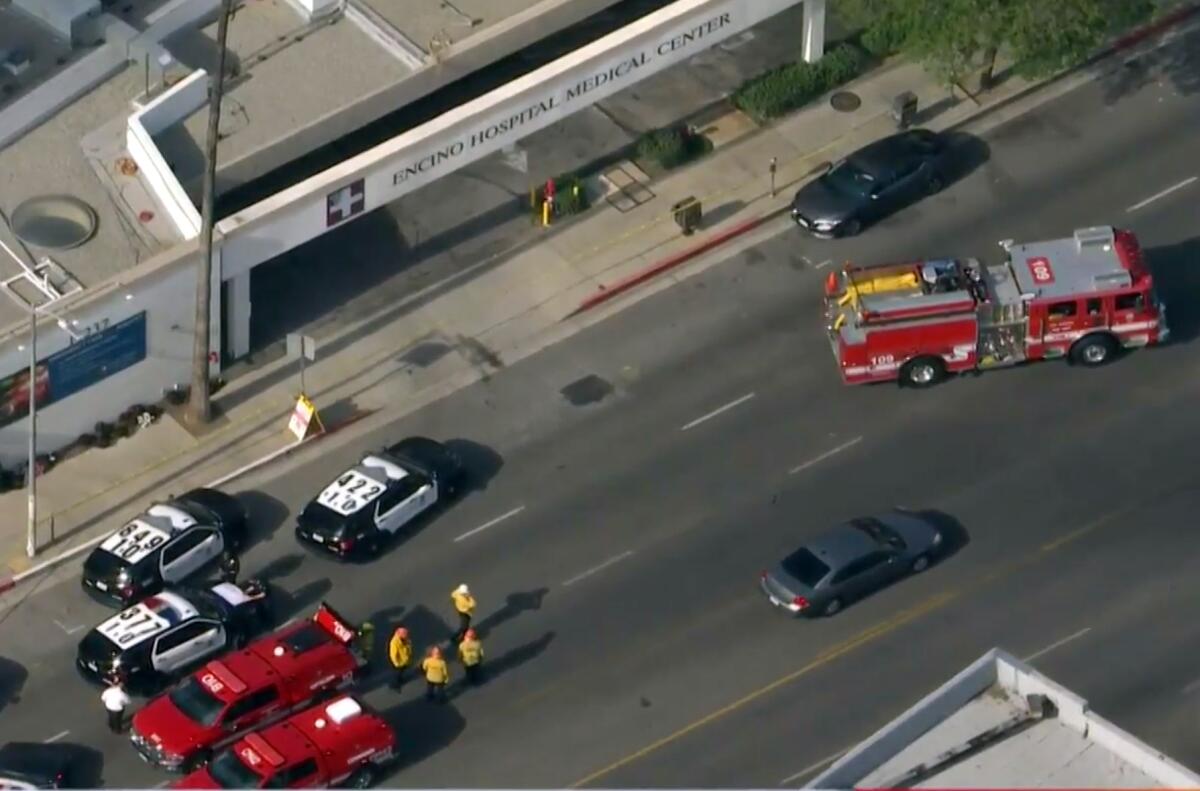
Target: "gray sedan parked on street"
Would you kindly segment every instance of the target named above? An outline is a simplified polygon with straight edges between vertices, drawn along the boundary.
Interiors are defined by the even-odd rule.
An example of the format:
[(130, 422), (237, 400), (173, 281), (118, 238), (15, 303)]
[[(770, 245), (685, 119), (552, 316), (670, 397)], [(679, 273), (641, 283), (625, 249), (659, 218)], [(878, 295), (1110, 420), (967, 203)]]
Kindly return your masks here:
[(901, 577), (926, 570), (943, 544), (943, 533), (918, 513), (897, 509), (877, 516), (852, 519), (817, 536), (761, 575), (761, 587), (772, 603), (797, 615), (835, 615), (848, 602), (863, 597)]

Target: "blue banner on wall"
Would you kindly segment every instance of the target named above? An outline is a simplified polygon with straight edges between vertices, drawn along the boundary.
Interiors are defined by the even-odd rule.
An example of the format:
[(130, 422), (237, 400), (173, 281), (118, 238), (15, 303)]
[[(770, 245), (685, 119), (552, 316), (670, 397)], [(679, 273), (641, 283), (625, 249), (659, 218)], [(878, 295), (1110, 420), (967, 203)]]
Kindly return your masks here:
[[(39, 362), (36, 375), (37, 403), (40, 408), (69, 397), (143, 360), (147, 353), (146, 312), (141, 313), (94, 333)], [(24, 369), (0, 380), (0, 427), (25, 417), (29, 410), (29, 371)]]

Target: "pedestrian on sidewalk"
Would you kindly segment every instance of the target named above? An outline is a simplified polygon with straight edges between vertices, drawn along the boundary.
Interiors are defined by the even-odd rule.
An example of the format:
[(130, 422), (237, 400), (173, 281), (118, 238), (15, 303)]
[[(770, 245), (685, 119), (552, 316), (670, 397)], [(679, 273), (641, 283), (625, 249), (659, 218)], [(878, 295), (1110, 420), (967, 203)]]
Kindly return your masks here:
[(467, 629), (458, 648), (459, 658), (463, 665), (467, 681), (473, 686), (478, 686), (482, 680), (482, 664), (484, 657), (484, 651), (474, 629)]
[(101, 695), (101, 699), (107, 714), (107, 721), (110, 731), (116, 734), (122, 733), (124, 729), (125, 711), (132, 701), (126, 691), (120, 677), (112, 676), (109, 680), (110, 684)]
[(449, 671), (447, 663), (442, 656), (442, 651), (438, 646), (430, 647), (428, 654), (421, 664), (427, 684), (426, 699), (445, 703), (446, 699), (446, 689), (449, 679)]
[(412, 657), (412, 645), (408, 631), (404, 626), (395, 629), (389, 644), (389, 660), (395, 671), (392, 684), (393, 688), (399, 692), (402, 688), (404, 677)]
[(476, 602), (466, 583), (460, 585), (452, 592), (451, 598), (459, 618), (459, 627), (452, 641), (456, 644), (462, 640), (467, 630), (471, 628), (471, 623), (476, 606)]
[(222, 582), (236, 585), (238, 576), (240, 572), (240, 561), (232, 548), (226, 548), (221, 558), (219, 571)]

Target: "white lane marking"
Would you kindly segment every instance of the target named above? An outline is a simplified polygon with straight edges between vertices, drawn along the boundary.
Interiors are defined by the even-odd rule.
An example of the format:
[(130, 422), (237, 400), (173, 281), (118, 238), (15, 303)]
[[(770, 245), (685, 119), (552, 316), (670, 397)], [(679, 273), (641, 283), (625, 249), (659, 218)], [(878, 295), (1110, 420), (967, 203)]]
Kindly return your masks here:
[(1164, 197), (1193, 183), (1200, 177), (1192, 176), (1151, 196), (1150, 197), (1131, 206), (1127, 209), (1127, 213), (1132, 213)]
[(72, 635), (86, 628), (86, 625), (81, 625), (69, 628), (65, 625), (56, 619), (52, 619), (54, 623), (68, 635)]
[(816, 269), (820, 269), (828, 266), (833, 263), (832, 259), (826, 259), (820, 263), (815, 266)]
[(64, 730), (59, 733), (44, 740), (44, 743), (53, 743), (58, 741), (70, 734), (70, 730)]
[(1073, 634), (1063, 638), (1024, 658), (1023, 661), (1028, 663), (1056, 649), (1085, 635), (1091, 631), (1091, 627), (1087, 627)]
[(789, 471), (789, 475), (796, 474), (825, 460), (857, 444), (862, 441), (863, 437), (859, 436), (852, 439), (813, 458), (793, 468)]
[(523, 504), (479, 526), (460, 535), (453, 540), (459, 542), (469, 537), (496, 525), (520, 513), (526, 508)]
[(634, 555), (634, 550), (629, 550), (609, 559), (600, 564), (585, 571), (563, 582), (562, 586), (569, 586), (593, 575), (612, 565)]
[(832, 763), (847, 753), (850, 748), (845, 748), (818, 761), (780, 781), (779, 786), (786, 785), (794, 781), (807, 776), (824, 767)]
[(751, 392), (736, 399), (688, 423), (681, 427), (680, 431), (686, 431), (748, 401), (756, 396), (756, 393)]

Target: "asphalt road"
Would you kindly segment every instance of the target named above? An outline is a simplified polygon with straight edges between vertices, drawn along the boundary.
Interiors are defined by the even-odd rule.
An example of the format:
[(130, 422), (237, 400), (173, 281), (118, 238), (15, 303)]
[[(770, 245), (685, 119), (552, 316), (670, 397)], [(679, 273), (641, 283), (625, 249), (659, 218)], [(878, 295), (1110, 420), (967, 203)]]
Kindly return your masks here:
[[(782, 222), (753, 247), (485, 381), (365, 437), (347, 435), (242, 484), (261, 533), (242, 568), (269, 576), (289, 594), (289, 610), (303, 615), (324, 597), (352, 617), (372, 617), (382, 634), (403, 621), (422, 645), (448, 634), (451, 587), (468, 581), (479, 599), (490, 680), (441, 707), (424, 704), (414, 684), (401, 695), (375, 688), (367, 698), (394, 719), (408, 752), (388, 786), (766, 786), (779, 784), (858, 741), (992, 646), (1008, 648), (1091, 700), (1098, 711), (1187, 764), (1200, 765), (1192, 706), (1200, 675), (1190, 660), (1199, 642), (1188, 607), (1198, 592), (1192, 522), (1197, 503), (1197, 310), (1195, 184), (1128, 210), (1195, 173), (1200, 102), (1184, 80), (1167, 78), (1121, 91), (1102, 84), (1079, 90), (985, 137), (986, 158), (955, 186), (851, 242), (806, 241)], [(1178, 344), (1133, 354), (1097, 372), (1048, 363), (958, 380), (926, 393), (840, 386), (817, 313), (822, 264), (827, 259), (893, 260), (932, 254), (985, 253), (1002, 237), (1037, 238), (1109, 221), (1140, 232), (1171, 306)], [(365, 449), (410, 433), (468, 440), (478, 488), (393, 552), (370, 566), (345, 566), (304, 554), (291, 538), (290, 513)], [(896, 504), (939, 509), (960, 536), (960, 550), (936, 567), (820, 622), (792, 622), (771, 609), (757, 591), (757, 571), (832, 521)], [(48, 581), (0, 621), (0, 651), (18, 665), (0, 668), (16, 698), (0, 708), (0, 740), (57, 738), (101, 751), (104, 783), (136, 788), (168, 779), (140, 764), (127, 744), (105, 732), (97, 693), (77, 679), (69, 663), (80, 629), (103, 616), (74, 586)]]

